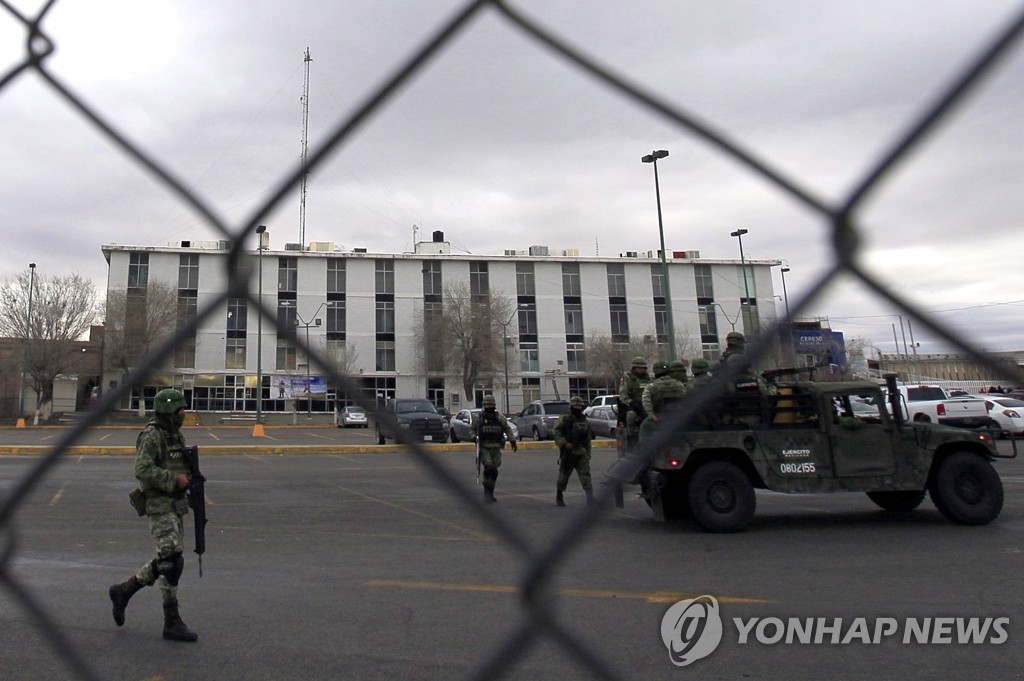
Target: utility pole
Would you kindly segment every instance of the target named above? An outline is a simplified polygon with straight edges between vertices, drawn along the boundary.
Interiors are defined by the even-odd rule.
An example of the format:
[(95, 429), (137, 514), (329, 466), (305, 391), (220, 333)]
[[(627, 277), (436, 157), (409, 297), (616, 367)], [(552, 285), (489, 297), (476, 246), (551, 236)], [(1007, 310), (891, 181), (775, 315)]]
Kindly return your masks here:
[(300, 191), (299, 245), (304, 248), (305, 243), (305, 206), (307, 190), (307, 180), (308, 172), (306, 168), (308, 145), (309, 82), (309, 75), (311, 59), (308, 45), (304, 57), (305, 69), (302, 102), (303, 109), (302, 118), (301, 165), (302, 171)]

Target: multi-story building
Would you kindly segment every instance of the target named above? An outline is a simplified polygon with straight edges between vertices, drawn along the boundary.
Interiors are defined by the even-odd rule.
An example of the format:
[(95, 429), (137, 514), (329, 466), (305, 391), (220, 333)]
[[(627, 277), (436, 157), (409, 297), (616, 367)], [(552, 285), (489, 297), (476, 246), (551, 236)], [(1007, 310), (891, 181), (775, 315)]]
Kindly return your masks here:
[[(179, 345), (163, 373), (151, 375), (143, 392), (148, 402), (160, 387), (180, 387), (195, 411), (255, 412), (258, 374), (262, 377), (263, 411), (330, 410), (348, 397), (311, 367), (295, 343), (296, 333), (320, 350), (359, 385), (364, 397), (425, 396), (450, 408), (479, 402), (485, 392), (494, 392), (502, 407), (512, 413), (534, 399), (599, 394), (615, 387), (608, 377), (596, 378), (587, 369), (588, 346), (598, 337), (613, 344), (643, 343), (649, 360), (666, 356), (670, 304), (680, 358), (719, 358), (726, 333), (734, 329), (751, 333), (774, 322), (776, 316), (770, 268), (780, 261), (745, 260), (745, 273), (740, 261), (701, 259), (697, 251), (667, 253), (671, 301), (666, 298), (660, 252), (628, 252), (615, 257), (581, 257), (574, 251), (551, 254), (541, 245), (496, 256), (454, 254), (440, 231), (429, 242), (418, 243), (413, 253), (392, 254), (337, 250), (332, 243), (287, 244), (284, 250), (250, 250), (254, 271), (262, 271), (262, 285), (255, 276), (250, 285), (254, 298), (261, 287), (264, 306), (276, 310), (276, 325), (264, 319), (259, 337), (256, 309), (245, 298), (231, 298), (204, 321), (195, 335)], [(215, 242), (181, 242), (162, 247), (107, 245), (101, 248), (109, 264), (108, 291), (140, 292), (157, 281), (176, 286), (179, 320), (195, 314), (225, 290), (229, 242)], [(424, 318), (443, 313), (444, 290), (455, 283), (465, 287), (474, 299), (500, 295), (512, 300), (513, 320), (495, 332), (504, 336), (507, 366), (480, 378), (471, 395), (465, 395), (459, 372), (427, 356), (422, 334)], [(106, 366), (105, 387), (122, 379), (117, 370)], [(304, 395), (315, 397), (307, 406)]]

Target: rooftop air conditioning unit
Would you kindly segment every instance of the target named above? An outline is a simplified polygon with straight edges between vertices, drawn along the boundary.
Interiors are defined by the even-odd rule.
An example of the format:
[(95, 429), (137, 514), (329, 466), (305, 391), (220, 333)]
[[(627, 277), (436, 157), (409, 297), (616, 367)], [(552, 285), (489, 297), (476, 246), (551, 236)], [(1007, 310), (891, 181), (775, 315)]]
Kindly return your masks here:
[(549, 256), (549, 250), (547, 246), (539, 245), (533, 245), (529, 247), (529, 256)]
[(296, 243), (285, 243), (285, 251), (302, 251), (302, 244)]

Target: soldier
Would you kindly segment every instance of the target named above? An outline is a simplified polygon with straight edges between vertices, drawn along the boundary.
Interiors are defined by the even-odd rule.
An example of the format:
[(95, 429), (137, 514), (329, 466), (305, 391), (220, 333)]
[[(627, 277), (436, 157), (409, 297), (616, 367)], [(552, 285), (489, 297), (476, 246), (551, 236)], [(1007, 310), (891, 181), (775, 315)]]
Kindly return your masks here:
[(183, 516), (189, 511), (185, 493), (191, 481), (189, 469), (182, 454), (185, 442), (180, 430), (183, 421), (186, 404), (183, 394), (177, 390), (165, 389), (157, 393), (154, 403), (154, 418), (138, 436), (134, 471), (142, 489), (133, 494), (133, 506), (138, 498), (140, 514), (144, 512), (148, 519), (151, 533), (157, 549), (157, 557), (148, 562), (128, 581), (110, 586), (108, 593), (113, 606), (113, 617), (117, 626), (123, 626), (125, 619), (125, 610), (131, 597), (143, 587), (157, 584), (162, 594), (164, 617), (163, 638), (174, 641), (193, 642), (199, 637), (182, 621), (178, 611), (177, 590), (184, 565), (183, 552)]
[(640, 438), (644, 439), (654, 433), (661, 416), (673, 402), (681, 398), (685, 392), (685, 387), (682, 382), (671, 375), (669, 363), (663, 360), (658, 360), (654, 365), (655, 380), (650, 383), (645, 387), (642, 400), (644, 407), (648, 414), (648, 418), (643, 421), (640, 428)]
[(692, 389), (705, 383), (711, 380), (710, 367), (710, 362), (702, 357), (692, 359), (690, 367), (694, 377), (693, 385), (689, 387)]
[(743, 333), (732, 331), (727, 334), (726, 339), (727, 348), (723, 353), (719, 365), (720, 367), (725, 365), (731, 356), (744, 354), (745, 348), (745, 338)]
[(556, 506), (565, 507), (563, 495), (572, 472), (576, 471), (580, 482), (586, 494), (588, 506), (594, 504), (590, 466), (591, 450), (591, 434), (587, 419), (583, 414), (584, 402), (581, 397), (575, 396), (570, 399), (570, 411), (560, 416), (553, 430), (555, 442), (559, 449), (559, 473), (556, 485)]
[(646, 359), (638, 355), (631, 362), (631, 368), (620, 381), (619, 392), (618, 415), (626, 436), (625, 441), (627, 450), (632, 449), (638, 440), (639, 428), (641, 423), (647, 414), (644, 410), (642, 402), (643, 389), (648, 383)]
[(483, 479), (484, 495), (486, 502), (497, 503), (494, 491), (501, 461), (501, 452), (507, 438), (513, 452), (517, 451), (517, 443), (510, 425), (504, 415), (496, 411), (496, 402), (493, 395), (484, 395), (482, 410), (475, 416), (470, 428), (476, 438), (480, 461), (484, 467)]
[(688, 381), (686, 365), (682, 360), (673, 360), (669, 366), (669, 372), (671, 376), (685, 385)]

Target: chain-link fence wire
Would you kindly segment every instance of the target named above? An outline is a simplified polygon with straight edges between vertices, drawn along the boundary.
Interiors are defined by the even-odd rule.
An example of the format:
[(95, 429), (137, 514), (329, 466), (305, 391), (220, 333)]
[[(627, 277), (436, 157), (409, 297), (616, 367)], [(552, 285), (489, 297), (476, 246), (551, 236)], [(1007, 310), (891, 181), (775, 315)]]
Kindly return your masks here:
[[(262, 306), (251, 290), (252, 267), (243, 245), (253, 236), (256, 226), (298, 186), (302, 177), (341, 150), (354, 133), (382, 111), (402, 87), (425, 70), (442, 49), (484, 12), (499, 14), (509, 26), (576, 67), (581, 75), (602, 81), (611, 95), (627, 98), (722, 152), (818, 216), (831, 236), (831, 268), (793, 304), (791, 317), (804, 311), (844, 274), (852, 277), (877, 296), (917, 320), (935, 334), (1009, 382), (1024, 385), (1024, 372), (992, 360), (975, 342), (936, 319), (880, 281), (863, 264), (857, 212), (871, 192), (879, 188), (899, 163), (949, 116), (1010, 52), (1024, 30), (1024, 6), (934, 100), (923, 105), (920, 114), (843, 200), (833, 204), (814, 194), (807, 185), (787, 177), (778, 167), (751, 152), (699, 116), (660, 98), (573, 47), (569, 36), (552, 32), (518, 10), (514, 3), (491, 0), (468, 1), (365, 99), (352, 115), (338, 122), (329, 137), (309, 154), (305, 167), (297, 167), (280, 181), (269, 198), (242, 225), (226, 225), (191, 186), (130, 140), (46, 68), (47, 58), (54, 52), (56, 41), (44, 32), (43, 21), (58, 0), (49, 0), (35, 17), (26, 16), (6, 0), (0, 0), (0, 6), (25, 29), (25, 59), (0, 78), (0, 98), (16, 79), (37, 75), (75, 111), (95, 126), (133, 161), (146, 169), (233, 245), (226, 266), (228, 288), (198, 310), (197, 316), (151, 351), (115, 390), (107, 392), (82, 421), (64, 433), (50, 451), (40, 457), (0, 501), (0, 583), (45, 634), (53, 650), (80, 679), (101, 679), (24, 582), (17, 580), (11, 568), (17, 547), (15, 516), (20, 505), (86, 430), (99, 424), (104, 412), (117, 406), (125, 394), (158, 369), (180, 341), (193, 334), (229, 298), (246, 298), (272, 325), (277, 323), (275, 311)], [(554, 642), (597, 679), (620, 678), (613, 663), (591, 647), (555, 616), (550, 582), (562, 561), (598, 524), (617, 484), (634, 480), (654, 452), (660, 451), (685, 424), (699, 413), (704, 402), (721, 395), (733, 378), (771, 351), (778, 334), (792, 317), (780, 320), (748, 345), (744, 361), (717, 373), (712, 381), (687, 395), (650, 438), (643, 440), (638, 450), (616, 462), (596, 492), (600, 507), (579, 511), (554, 538), (538, 545), (480, 501), (477, 491), (442, 468), (425, 448), (396, 427), (399, 439), (434, 480), (477, 514), (524, 562), (519, 594), (526, 616), (522, 624), (477, 667), (472, 678), (489, 679), (499, 677), (543, 637)], [(362, 394), (347, 376), (299, 336), (295, 342), (333, 383), (354, 394)], [(360, 404), (379, 419), (393, 418), (377, 411), (376, 404), (361, 398)]]

